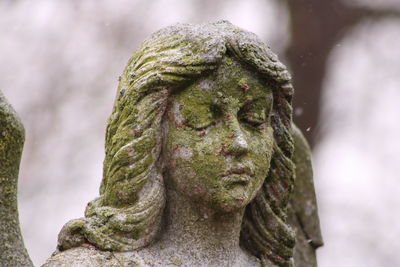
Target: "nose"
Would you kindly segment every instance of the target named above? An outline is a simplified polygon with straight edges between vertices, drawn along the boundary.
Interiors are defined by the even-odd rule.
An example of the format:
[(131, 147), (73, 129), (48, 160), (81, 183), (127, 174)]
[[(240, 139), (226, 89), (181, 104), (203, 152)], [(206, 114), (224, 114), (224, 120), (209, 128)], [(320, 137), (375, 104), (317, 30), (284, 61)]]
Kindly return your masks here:
[(249, 145), (245, 135), (240, 126), (239, 122), (236, 117), (233, 117), (227, 122), (227, 126), (229, 130), (227, 147), (225, 149), (226, 154), (238, 156), (240, 156), (248, 152), (249, 148)]

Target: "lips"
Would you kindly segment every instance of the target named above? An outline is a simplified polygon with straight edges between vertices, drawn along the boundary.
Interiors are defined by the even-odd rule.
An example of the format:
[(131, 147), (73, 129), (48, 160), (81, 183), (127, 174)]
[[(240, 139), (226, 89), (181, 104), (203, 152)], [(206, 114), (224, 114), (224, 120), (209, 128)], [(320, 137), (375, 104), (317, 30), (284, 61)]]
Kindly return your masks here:
[(234, 183), (247, 184), (254, 175), (254, 171), (253, 170), (250, 166), (246, 165), (238, 165), (232, 167), (225, 172), (221, 175), (223, 181), (229, 182), (230, 183)]

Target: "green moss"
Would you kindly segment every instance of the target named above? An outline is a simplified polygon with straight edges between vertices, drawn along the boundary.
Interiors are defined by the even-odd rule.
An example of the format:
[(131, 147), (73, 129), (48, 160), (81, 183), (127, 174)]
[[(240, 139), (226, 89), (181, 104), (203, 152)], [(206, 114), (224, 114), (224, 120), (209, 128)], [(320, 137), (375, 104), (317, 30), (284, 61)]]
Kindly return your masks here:
[(0, 181), (0, 243), (2, 247), (0, 250), (0, 263), (5, 266), (33, 266), (24, 246), (19, 226), (17, 202), (17, 191), (19, 167), (24, 141), (24, 129), (17, 115), (13, 109), (8, 103), (0, 90)]
[(203, 91), (199, 90), (188, 93), (183, 92), (181, 99), (182, 103), (181, 110), (184, 120), (187, 125), (196, 129), (201, 129), (210, 125), (214, 121), (216, 113), (212, 109), (212, 99), (210, 95)]
[[(226, 57), (218, 70), (206, 77), (197, 81), (184, 90), (173, 96), (179, 109), (174, 111), (174, 117), (182, 117), (185, 128), (176, 124), (170, 127), (167, 148), (172, 153), (166, 157), (174, 159), (171, 168), (177, 168), (181, 171), (174, 176), (179, 177), (184, 173), (187, 178), (182, 181), (174, 181), (175, 185), (179, 190), (191, 193), (190, 198), (200, 203), (206, 202), (217, 210), (230, 211), (248, 203), (266, 176), (268, 168), (268, 159), (272, 154), (272, 129), (268, 122), (272, 104), (272, 91), (258, 76), (246, 68), (236, 60)], [(245, 150), (245, 160), (251, 162), (260, 179), (253, 183), (245, 191), (226, 184), (221, 178), (222, 172), (228, 168), (227, 158), (231, 157), (234, 165), (243, 160), (240, 155)], [(241, 138), (245, 139), (249, 148), (243, 148)], [(245, 81), (247, 89), (243, 90), (242, 86)]]
[(174, 257), (170, 259), (170, 261), (173, 265), (180, 266), (182, 265), (182, 261), (178, 258), (176, 257)]

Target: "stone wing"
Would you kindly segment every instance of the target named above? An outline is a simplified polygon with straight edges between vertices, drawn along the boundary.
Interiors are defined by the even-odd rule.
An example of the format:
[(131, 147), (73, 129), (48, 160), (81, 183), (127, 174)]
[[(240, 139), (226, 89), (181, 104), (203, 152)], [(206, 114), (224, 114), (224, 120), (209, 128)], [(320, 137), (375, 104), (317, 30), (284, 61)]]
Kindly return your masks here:
[(294, 189), (288, 212), (289, 216), (288, 220), (292, 226), (296, 231), (296, 244), (294, 258), (296, 267), (317, 267), (315, 251), (318, 247), (323, 246), (323, 242), (320, 227), (317, 204), (314, 186), (312, 165), (311, 158), (311, 150), (305, 138), (299, 129), (294, 124), (292, 125), (295, 150), (293, 160), (296, 166), (296, 177)]

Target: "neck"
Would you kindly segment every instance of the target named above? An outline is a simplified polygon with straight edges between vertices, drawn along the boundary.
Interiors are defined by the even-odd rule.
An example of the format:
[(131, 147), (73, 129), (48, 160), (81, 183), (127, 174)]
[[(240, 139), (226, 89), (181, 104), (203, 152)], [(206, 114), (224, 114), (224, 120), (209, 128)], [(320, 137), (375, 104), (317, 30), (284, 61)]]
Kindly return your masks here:
[(163, 232), (159, 245), (172, 248), (179, 254), (189, 257), (194, 263), (198, 260), (204, 261), (205, 258), (211, 259), (210, 266), (214, 265), (218, 266), (218, 263), (226, 262), (235, 262), (241, 254), (243, 254), (239, 246), (239, 239), (242, 220), (244, 209), (234, 213), (224, 214), (215, 213), (204, 207), (194, 203), (188, 198), (176, 192), (175, 190), (167, 188), (167, 195), (168, 203), (165, 216), (166, 220), (165, 224), (166, 228)]

